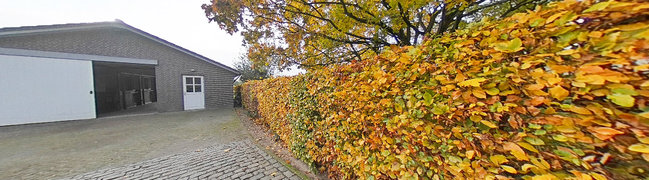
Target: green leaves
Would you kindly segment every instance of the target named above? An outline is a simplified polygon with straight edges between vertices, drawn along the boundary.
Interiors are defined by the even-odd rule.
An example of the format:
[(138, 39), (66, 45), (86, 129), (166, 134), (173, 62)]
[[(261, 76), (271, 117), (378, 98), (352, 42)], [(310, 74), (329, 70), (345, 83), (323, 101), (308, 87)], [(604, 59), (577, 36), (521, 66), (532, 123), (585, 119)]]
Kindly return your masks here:
[(603, 10), (613, 2), (614, 1), (607, 1), (603, 2), (597, 3), (593, 5), (587, 9), (583, 11), (583, 13), (587, 13), (595, 11), (599, 11)]
[[(649, 66), (644, 60), (649, 58), (646, 38), (636, 38), (634, 33), (643, 33), (649, 23), (646, 17), (649, 2), (613, 1), (599, 12), (586, 1), (564, 1), (525, 14), (519, 13), (502, 21), (484, 21), (474, 30), (463, 30), (426, 41), (422, 46), (390, 47), (377, 56), (364, 56), (367, 60), (312, 69), (303, 75), (285, 79), (278, 78), (245, 83), (242, 89), (246, 107), (257, 112), (260, 117), (257, 121), (267, 124), (288, 146), (297, 157), (313, 165), (317, 164), (330, 171), (333, 179), (392, 179), (403, 178), (438, 179), (453, 177), (492, 179), (561, 179), (603, 179), (604, 175), (640, 178), (626, 172), (610, 171), (625, 162), (649, 163), (649, 130), (645, 127), (649, 117)], [(577, 23), (576, 17), (596, 19)], [(586, 14), (578, 12), (591, 7), (593, 12)], [(538, 23), (533, 29), (528, 26)]]
[(525, 141), (533, 145), (545, 145), (545, 142), (542, 140), (538, 138), (528, 137), (526, 137), (522, 139), (526, 140)]
[(511, 40), (510, 41), (497, 43), (495, 44), (494, 49), (501, 52), (505, 52), (510, 53), (519, 51), (523, 49), (521, 39), (517, 38)]
[(433, 98), (431, 94), (429, 92), (425, 92), (423, 95), (424, 101), (426, 105), (431, 105), (433, 102)]
[(616, 94), (608, 95), (607, 98), (612, 102), (623, 107), (633, 107), (635, 103), (635, 98), (634, 98), (630, 95), (625, 94), (621, 94), (615, 93)]

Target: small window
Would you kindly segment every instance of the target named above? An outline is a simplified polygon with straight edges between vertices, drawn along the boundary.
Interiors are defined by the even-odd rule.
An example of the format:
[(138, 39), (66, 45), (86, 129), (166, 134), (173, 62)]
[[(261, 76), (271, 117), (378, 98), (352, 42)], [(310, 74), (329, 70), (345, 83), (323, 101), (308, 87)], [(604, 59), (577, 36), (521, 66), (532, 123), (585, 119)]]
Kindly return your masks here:
[(197, 85), (201, 84), (201, 79), (202, 78), (199, 77), (195, 78), (194, 83), (195, 84), (199, 84)]
[(186, 84), (195, 84), (193, 82), (193, 78), (190, 77), (186, 77), (185, 80), (186, 80)]
[(202, 88), (201, 85), (195, 85), (195, 89), (194, 87), (195, 92), (202, 92)]
[(187, 85), (186, 88), (186, 92), (194, 92), (194, 87), (191, 85)]

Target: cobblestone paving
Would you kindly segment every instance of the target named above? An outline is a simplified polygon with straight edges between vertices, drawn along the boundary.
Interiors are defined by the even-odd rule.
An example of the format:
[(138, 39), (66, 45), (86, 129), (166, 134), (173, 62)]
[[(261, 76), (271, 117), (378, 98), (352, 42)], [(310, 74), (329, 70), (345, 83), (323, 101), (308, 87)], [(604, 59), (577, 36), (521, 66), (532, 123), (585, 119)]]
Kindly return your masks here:
[(248, 140), (244, 140), (223, 145), (213, 146), (203, 149), (149, 160), (119, 167), (100, 170), (74, 176), (67, 179), (274, 179), (301, 179), (296, 175), (256, 146)]

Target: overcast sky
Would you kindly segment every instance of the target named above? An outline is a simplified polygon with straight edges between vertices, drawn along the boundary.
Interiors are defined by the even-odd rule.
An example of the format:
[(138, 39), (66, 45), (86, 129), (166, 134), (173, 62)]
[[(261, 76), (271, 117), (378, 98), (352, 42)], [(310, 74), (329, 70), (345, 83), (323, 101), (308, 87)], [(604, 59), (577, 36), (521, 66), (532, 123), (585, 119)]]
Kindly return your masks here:
[[(219, 62), (232, 67), (235, 61), (238, 61), (238, 56), (246, 51), (242, 44), (242, 37), (236, 34), (230, 35), (219, 29), (217, 24), (208, 22), (201, 8), (202, 4), (210, 2), (207, 0), (78, 0), (0, 0), (0, 27), (9, 27), (90, 22), (112, 21), (119, 19), (130, 25)], [(294, 74), (289, 72), (283, 74)]]

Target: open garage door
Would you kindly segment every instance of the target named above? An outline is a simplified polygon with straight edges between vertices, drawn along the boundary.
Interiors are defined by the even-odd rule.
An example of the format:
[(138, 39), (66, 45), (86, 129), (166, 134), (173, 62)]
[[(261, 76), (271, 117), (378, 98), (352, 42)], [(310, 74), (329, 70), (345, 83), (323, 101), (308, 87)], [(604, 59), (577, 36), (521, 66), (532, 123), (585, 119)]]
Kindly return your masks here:
[(95, 98), (94, 93), (92, 61), (51, 58), (6, 55), (0, 55), (0, 126), (7, 125), (57, 121), (66, 120), (95, 118)]

